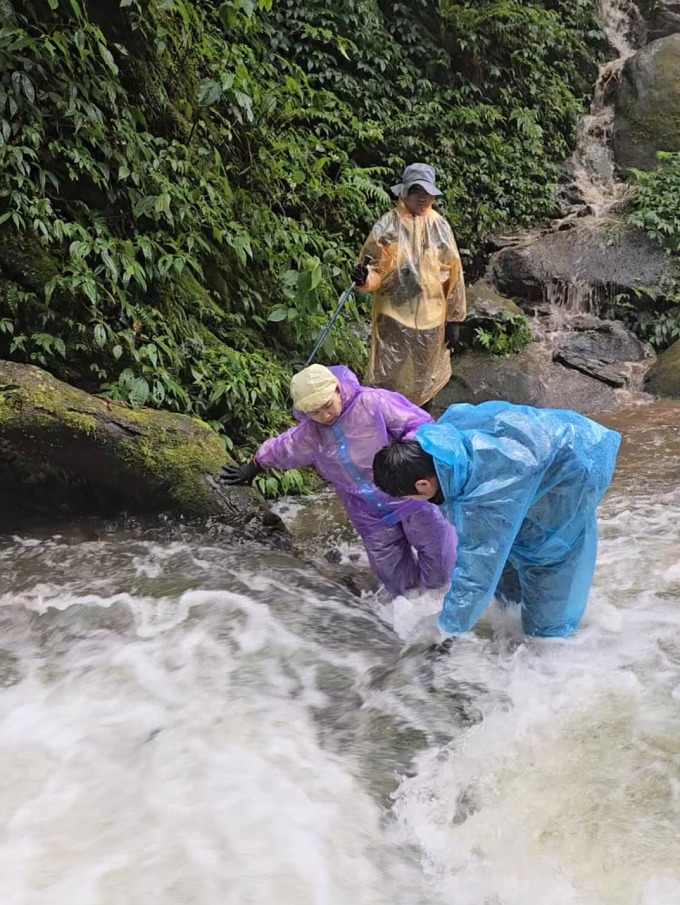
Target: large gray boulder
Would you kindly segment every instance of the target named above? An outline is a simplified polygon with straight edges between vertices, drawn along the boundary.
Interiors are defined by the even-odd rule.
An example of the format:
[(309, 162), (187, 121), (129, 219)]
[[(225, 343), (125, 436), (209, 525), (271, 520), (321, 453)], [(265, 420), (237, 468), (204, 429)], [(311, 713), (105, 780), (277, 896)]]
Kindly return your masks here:
[(487, 277), (499, 291), (517, 298), (521, 305), (538, 301), (552, 302), (571, 310), (597, 312), (609, 302), (613, 292), (646, 288), (661, 295), (669, 281), (677, 274), (677, 270), (662, 248), (649, 240), (641, 231), (629, 226), (620, 218), (612, 216), (607, 218), (583, 217), (570, 228), (545, 234), (526, 234), (518, 244), (505, 247), (491, 256)]
[(497, 358), (481, 352), (468, 352), (454, 359), (453, 378), (435, 398), (433, 412), (435, 418), (452, 403), (476, 403), (499, 399), (516, 404), (523, 404), (541, 407), (567, 408), (589, 414), (616, 409), (619, 404), (616, 389), (593, 377), (553, 360), (553, 351), (549, 343), (532, 343), (519, 353), (505, 358)]
[(665, 351), (658, 356), (657, 360), (647, 373), (645, 381), (645, 389), (652, 394), (664, 397), (680, 398), (680, 340), (678, 340)]
[(645, 361), (654, 357), (654, 353), (650, 345), (643, 342), (619, 322), (613, 321), (600, 321), (584, 329), (565, 334), (560, 340), (558, 348), (560, 352), (580, 356), (587, 359), (593, 359), (608, 364)]
[(623, 168), (654, 169), (657, 165), (657, 151), (680, 151), (680, 34), (672, 34), (651, 43), (630, 57), (623, 66), (615, 91), (614, 109), (613, 146), (616, 163)]

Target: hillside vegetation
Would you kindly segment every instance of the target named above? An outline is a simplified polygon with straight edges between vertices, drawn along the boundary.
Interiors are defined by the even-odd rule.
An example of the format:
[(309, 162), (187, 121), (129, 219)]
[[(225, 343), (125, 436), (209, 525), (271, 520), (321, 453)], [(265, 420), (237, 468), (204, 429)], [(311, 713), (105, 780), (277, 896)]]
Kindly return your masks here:
[[(445, 196), (439, 208), (452, 222), (471, 273), (491, 231), (549, 216), (560, 164), (573, 146), (576, 122), (593, 82), (602, 39), (590, 0), (499, 0), (379, 2), (375, 0), (235, 0), (223, 3), (201, 0), (0, 0), (0, 357), (37, 364), (76, 386), (113, 398), (198, 415), (222, 431), (227, 445), (255, 442), (288, 422), (286, 388), (291, 369), (303, 363), (346, 282), (348, 269), (372, 223), (391, 203), (387, 190), (407, 161), (424, 160), (436, 165)], [(352, 301), (320, 356), (362, 369), (366, 344), (351, 324), (367, 319), (362, 299)]]

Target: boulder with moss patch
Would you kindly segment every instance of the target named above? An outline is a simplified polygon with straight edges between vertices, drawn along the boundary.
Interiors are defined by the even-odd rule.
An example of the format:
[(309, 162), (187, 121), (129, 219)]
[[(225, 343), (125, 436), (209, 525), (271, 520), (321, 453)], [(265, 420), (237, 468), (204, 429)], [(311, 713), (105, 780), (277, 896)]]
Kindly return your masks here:
[(164, 512), (192, 519), (217, 518), (251, 536), (282, 531), (281, 523), (254, 491), (224, 487), (215, 477), (229, 458), (216, 434), (200, 420), (163, 411), (130, 408), (73, 388), (34, 366), (2, 361), (0, 365), (0, 528), (10, 531), (33, 515), (40, 518), (59, 513), (111, 515), (123, 512), (138, 514)]

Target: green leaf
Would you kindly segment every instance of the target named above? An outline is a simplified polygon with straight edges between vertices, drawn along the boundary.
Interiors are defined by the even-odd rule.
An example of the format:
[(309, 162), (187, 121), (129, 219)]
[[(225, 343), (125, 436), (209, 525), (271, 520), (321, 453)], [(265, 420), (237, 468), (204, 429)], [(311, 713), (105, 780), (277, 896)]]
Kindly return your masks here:
[(270, 312), (268, 316), (268, 321), (277, 323), (286, 320), (288, 317), (288, 309), (284, 306), (275, 306)]
[(146, 347), (146, 352), (149, 359), (154, 367), (158, 364), (158, 354), (157, 349), (155, 345), (149, 342)]
[(220, 7), (218, 13), (221, 20), (226, 30), (228, 31), (234, 28), (239, 23), (239, 16), (237, 10), (234, 8), (232, 3), (223, 3)]
[(112, 350), (112, 353), (115, 360), (119, 360), (123, 354), (123, 347), (120, 345), (115, 345)]
[(117, 75), (119, 71), (112, 54), (106, 46), (100, 42), (97, 43), (99, 53), (112, 74)]
[(28, 102), (32, 104), (35, 100), (35, 89), (31, 80), (25, 73), (21, 73), (20, 80), (21, 88)]
[(95, 342), (99, 347), (103, 347), (106, 343), (107, 338), (107, 334), (104, 325), (100, 324), (96, 324), (94, 328), (94, 338)]
[(322, 278), (322, 272), (320, 267), (316, 265), (310, 274), (310, 290), (315, 290), (320, 283)]
[(136, 378), (132, 384), (128, 393), (128, 400), (133, 406), (138, 407), (143, 406), (147, 401), (150, 394), (150, 389), (147, 381), (143, 378)]
[(101, 257), (107, 269), (111, 274), (114, 280), (118, 280), (118, 269), (109, 251), (105, 250), (102, 250)]
[(96, 283), (91, 278), (87, 278), (81, 281), (81, 288), (88, 299), (94, 304), (96, 304), (98, 300), (98, 296)]
[(204, 80), (199, 87), (198, 96), (198, 103), (203, 106), (210, 106), (220, 99), (222, 95), (222, 88), (220, 84), (213, 80)]

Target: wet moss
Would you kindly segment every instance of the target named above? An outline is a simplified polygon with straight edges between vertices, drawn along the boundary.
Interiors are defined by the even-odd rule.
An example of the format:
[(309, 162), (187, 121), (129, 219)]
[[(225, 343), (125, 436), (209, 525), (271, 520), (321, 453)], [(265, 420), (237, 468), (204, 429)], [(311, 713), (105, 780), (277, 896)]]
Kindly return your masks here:
[(0, 273), (5, 277), (10, 277), (24, 287), (37, 292), (42, 290), (46, 283), (59, 274), (60, 270), (58, 261), (48, 253), (36, 238), (27, 233), (19, 234), (9, 228), (0, 229)]
[(187, 416), (149, 409), (134, 409), (94, 397), (59, 381), (39, 368), (0, 361), (0, 436), (3, 432), (34, 437), (37, 429), (57, 430), (67, 428), (81, 455), (100, 457), (102, 462), (102, 484), (112, 483), (108, 468), (117, 464), (121, 486), (117, 490), (124, 493), (126, 480), (151, 501), (149, 508), (176, 511), (188, 516), (209, 516), (224, 513), (220, 502), (208, 480), (229, 458), (216, 434), (204, 422)]

